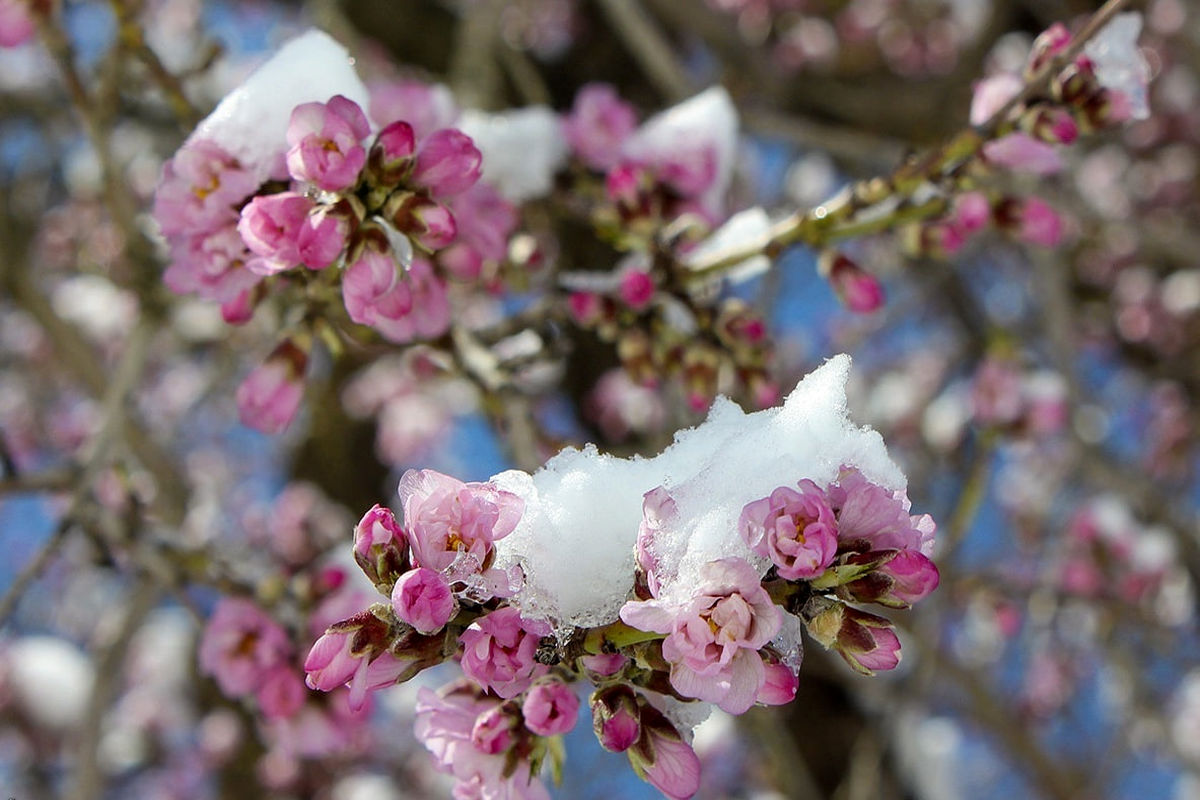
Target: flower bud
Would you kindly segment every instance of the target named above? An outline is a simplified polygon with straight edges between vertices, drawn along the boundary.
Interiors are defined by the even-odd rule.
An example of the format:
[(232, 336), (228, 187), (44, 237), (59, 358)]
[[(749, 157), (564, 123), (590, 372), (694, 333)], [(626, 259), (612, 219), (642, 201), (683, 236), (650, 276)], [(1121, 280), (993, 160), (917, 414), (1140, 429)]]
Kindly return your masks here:
[(372, 177), (382, 185), (396, 185), (408, 176), (415, 164), (415, 136), (412, 126), (404, 121), (396, 121), (384, 128), (377, 136), (368, 156), (368, 168)]
[(517, 721), (513, 714), (506, 712), (504, 705), (496, 705), (478, 715), (471, 731), (471, 742), (478, 751), (490, 755), (496, 755), (507, 751), (515, 740), (514, 731)]
[(590, 701), (595, 735), (604, 748), (613, 752), (623, 752), (630, 748), (641, 736), (640, 716), (636, 694), (630, 685), (620, 684), (593, 692)]
[(1069, 44), (1072, 37), (1067, 28), (1061, 22), (1055, 22), (1035, 39), (1027, 60), (1025, 71), (1027, 77), (1031, 77), (1039, 71), (1053, 58), (1065, 49)]
[(385, 587), (391, 586), (399, 576), (408, 570), (409, 566), (407, 537), (395, 518), (393, 511), (377, 504), (366, 513), (356, 526), (354, 534), (354, 557), (360, 568), (376, 586)]
[(535, 733), (542, 736), (560, 735), (569, 732), (576, 723), (580, 704), (577, 695), (566, 683), (556, 679), (549, 679), (536, 682), (527, 693), (522, 709), (526, 726)]
[(440, 630), (458, 613), (458, 603), (447, 582), (439, 573), (427, 568), (417, 568), (405, 573), (396, 583), (391, 595), (392, 607), (398, 618), (407, 623), (423, 634), (432, 634)]
[(839, 300), (851, 311), (862, 313), (873, 312), (883, 305), (885, 298), (883, 287), (877, 279), (864, 271), (850, 259), (835, 251), (827, 251), (822, 254), (819, 269), (826, 276)]
[(303, 347), (294, 339), (285, 339), (264, 362), (250, 373), (237, 389), (236, 399), (240, 418), (243, 424), (269, 434), (279, 434), (289, 425), (298, 410), (303, 394), (305, 372), (308, 360), (307, 347)]
[(417, 154), (411, 181), (427, 188), (434, 197), (445, 198), (460, 194), (475, 184), (481, 175), (482, 155), (469, 136), (456, 129), (446, 128), (435, 132), (426, 138)]

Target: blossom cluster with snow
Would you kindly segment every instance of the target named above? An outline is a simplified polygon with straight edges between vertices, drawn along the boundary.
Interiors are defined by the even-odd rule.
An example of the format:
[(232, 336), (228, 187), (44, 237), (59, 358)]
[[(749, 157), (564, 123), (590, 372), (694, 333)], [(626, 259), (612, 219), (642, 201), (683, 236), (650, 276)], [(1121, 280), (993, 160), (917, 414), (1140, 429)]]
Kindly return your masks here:
[(876, 434), (848, 423), (843, 394), (850, 359), (841, 357), (805, 379), (780, 409), (746, 415), (726, 401), (698, 428), (678, 434), (675, 444), (653, 459), (622, 460), (589, 450), (563, 452), (534, 475), (507, 471), (484, 483), (465, 483), (431, 470), (409, 470), (399, 482), (402, 521), (381, 505), (370, 509), (355, 528), (354, 559), (385, 600), (329, 626), (304, 662), (310, 687), (328, 691), (348, 684), (351, 704), (446, 660), (459, 660), (465, 677), (438, 692), (421, 689), (416, 733), (464, 795), (545, 797), (538, 775), (543, 763), (564, 757), (552, 739), (574, 727), (580, 703), (576, 683), (593, 684), (589, 702), (596, 734), (604, 748), (627, 754), (635, 771), (670, 797), (691, 797), (700, 786), (699, 761), (689, 746), (690, 728), (677, 714), (678, 704), (712, 704), (733, 715), (794, 699), (803, 649), (801, 630), (865, 675), (898, 666), (901, 646), (890, 619), (861, 609), (866, 604), (905, 609), (937, 588), (939, 574), (931, 559), (935, 527), (929, 515), (912, 516), (900, 475)]

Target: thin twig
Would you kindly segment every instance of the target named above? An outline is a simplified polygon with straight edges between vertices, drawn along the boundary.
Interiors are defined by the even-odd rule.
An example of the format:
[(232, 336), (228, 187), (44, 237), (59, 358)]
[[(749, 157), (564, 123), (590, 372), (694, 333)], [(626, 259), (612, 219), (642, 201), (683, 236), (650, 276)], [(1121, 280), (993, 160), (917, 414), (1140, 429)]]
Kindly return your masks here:
[(693, 87), (682, 65), (674, 54), (674, 48), (638, 0), (598, 0), (598, 4), (612, 27), (624, 43), (647, 77), (667, 100), (674, 102), (684, 99), (693, 94)]

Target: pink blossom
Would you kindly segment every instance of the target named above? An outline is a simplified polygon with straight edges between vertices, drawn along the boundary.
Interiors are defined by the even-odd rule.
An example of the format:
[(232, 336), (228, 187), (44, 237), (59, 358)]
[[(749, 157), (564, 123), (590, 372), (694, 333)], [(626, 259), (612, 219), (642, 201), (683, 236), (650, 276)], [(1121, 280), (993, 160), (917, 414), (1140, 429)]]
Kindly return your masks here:
[(632, 106), (622, 100), (612, 86), (599, 83), (591, 83), (582, 87), (576, 95), (571, 113), (563, 119), (564, 134), (571, 148), (587, 166), (599, 171), (605, 171), (615, 165), (619, 158), (625, 141), (635, 129), (637, 123), (636, 114)]
[(498, 489), (489, 483), (465, 483), (432, 470), (409, 470), (402, 476), (398, 490), (403, 505), (405, 522), (409, 529), (415, 564), (450, 575), (454, 579), (482, 571), (489, 562), (493, 543), (514, 531), (524, 510), (524, 501), (516, 495)]
[(1022, 90), (1024, 85), (1020, 77), (1011, 73), (999, 73), (975, 83), (969, 118), (972, 125), (981, 125), (986, 122)]
[(798, 674), (794, 669), (778, 661), (763, 660), (766, 677), (756, 699), (757, 703), (770, 706), (786, 705), (794, 700), (799, 684)]
[(442, 334), (448, 326), (450, 312), (444, 284), (434, 275), (430, 263), (422, 259), (414, 259), (407, 273), (403, 273), (390, 252), (367, 247), (357, 261), (344, 272), (342, 289), (345, 308), (353, 321), (373, 327), (388, 340), (397, 343), (406, 343), (418, 338), (433, 338)]
[(982, 151), (985, 158), (994, 165), (1037, 175), (1051, 175), (1060, 172), (1064, 167), (1064, 162), (1055, 147), (1021, 132), (1015, 132), (985, 144)]
[(985, 359), (976, 372), (972, 383), (971, 400), (972, 415), (977, 422), (989, 425), (1011, 425), (1020, 418), (1023, 408), (1021, 370), (1009, 360), (990, 357)]
[(1030, 74), (1035, 74), (1051, 60), (1068, 46), (1072, 37), (1068, 29), (1060, 22), (1055, 22), (1035, 39), (1027, 60), (1026, 71)]
[(479, 277), (484, 262), (502, 262), (508, 255), (508, 239), (518, 226), (517, 210), (489, 184), (480, 182), (453, 200), (451, 208), (457, 225), (456, 241), (439, 254), (439, 261), (459, 279), (473, 280)]
[[(235, 158), (214, 141), (199, 139), (184, 144), (164, 166), (161, 178), (155, 193), (154, 216), (165, 236), (171, 237), (217, 226), (227, 218), (238, 204), (258, 188), (258, 179)], [(22, 3), (17, 0), (16, 5), (21, 8)]]
[(600, 320), (604, 314), (604, 308), (603, 301), (599, 294), (593, 292), (577, 291), (572, 293), (567, 297), (568, 308), (573, 319), (581, 326), (589, 326)]
[(776, 488), (770, 496), (747, 504), (742, 511), (739, 521), (739, 531), (744, 541), (758, 554), (769, 558), (776, 565), (779, 576), (789, 580), (814, 578), (822, 574), (834, 559), (838, 544), (837, 524), (825, 493), (809, 479), (798, 482), (800, 492), (787, 487)]
[(622, 301), (631, 309), (639, 311), (647, 307), (653, 299), (656, 288), (653, 278), (645, 271), (637, 269), (629, 269), (621, 276), (618, 288), (618, 293)]
[(529, 690), (523, 703), (522, 710), (526, 726), (535, 733), (542, 736), (552, 736), (564, 734), (573, 729), (577, 720), (580, 702), (575, 692), (565, 683), (555, 678), (536, 682)]
[(861, 542), (864, 550), (914, 550), (928, 556), (932, 551), (936, 527), (930, 515), (910, 516), (908, 512), (911, 506), (905, 492), (888, 490), (871, 482), (857, 469), (844, 467), (836, 483), (828, 488), (828, 496), (837, 518), (839, 540), (845, 545)]
[(445, 248), (455, 241), (458, 234), (457, 221), (452, 211), (444, 204), (422, 197), (415, 197), (405, 206), (403, 217), (397, 217), (394, 221), (398, 230), (408, 235), (427, 252), (434, 252)]
[(677, 150), (660, 153), (655, 165), (658, 178), (685, 198), (696, 198), (705, 193), (714, 183), (717, 177), (718, 157), (714, 147), (707, 144), (691, 144), (681, 141)]
[(358, 668), (361, 655), (356, 654), (352, 649), (357, 633), (354, 629), (336, 629), (331, 628), (314, 643), (305, 661), (306, 682), (309, 687), (323, 691), (330, 691), (343, 685), (352, 678)]
[(0, 0), (0, 47), (15, 47), (29, 40), (33, 35), (35, 28), (28, 3), (24, 0)]
[(661, 579), (666, 576), (660, 576), (661, 566), (654, 550), (655, 541), (674, 520), (677, 514), (677, 505), (666, 489), (660, 486), (645, 493), (643, 501), (643, 517), (640, 524), (635, 546), (635, 559), (638, 567), (645, 576), (649, 592), (656, 598), (659, 594)]
[(270, 719), (291, 717), (297, 713), (304, 703), (306, 692), (304, 684), (300, 679), (293, 665), (289, 663), (281, 663), (272, 669), (262, 678), (256, 692), (256, 698), (263, 715)]
[(619, 653), (600, 653), (581, 657), (583, 668), (590, 674), (599, 678), (610, 677), (621, 671), (630, 662), (627, 657)]
[(534, 659), (541, 639), (550, 633), (549, 626), (541, 622), (523, 619), (516, 608), (507, 605), (477, 620), (459, 636), (464, 650), (461, 662), (464, 673), (482, 687), (506, 699), (514, 697), (528, 689), (536, 675), (546, 670)]
[(349, 214), (333, 205), (324, 205), (319, 207), (306, 217), (300, 227), (296, 241), (299, 260), (310, 269), (319, 270), (331, 265), (341, 254), (353, 229), (353, 221)]
[(957, 196), (954, 202), (952, 220), (955, 227), (965, 234), (975, 233), (988, 225), (991, 219), (991, 206), (985, 194), (981, 192), (967, 192)]
[(1017, 205), (1015, 212), (1015, 230), (1018, 237), (1024, 241), (1048, 248), (1056, 247), (1061, 241), (1063, 236), (1063, 225), (1062, 218), (1054, 208), (1037, 197), (1029, 196)]
[(890, 620), (835, 601), (828, 601), (828, 606), (822, 611), (814, 615), (806, 623), (809, 633), (825, 647), (835, 649), (850, 666), (862, 674), (870, 675), (877, 671), (894, 669), (900, 661), (900, 644)]
[(328, 103), (304, 103), (293, 110), (286, 134), (289, 149), (285, 158), (289, 174), (296, 180), (309, 182), (327, 191), (338, 192), (354, 186), (366, 160), (366, 152), (360, 141), (369, 134), (370, 127), (362, 110), (356, 103), (339, 94), (330, 99)]
[(357, 563), (371, 581), (377, 585), (390, 583), (408, 569), (407, 537), (397, 522), (392, 511), (377, 504), (367, 511), (357, 525), (354, 534), (354, 555)]
[(463, 193), (479, 180), (482, 166), (482, 155), (469, 136), (454, 128), (447, 128), (433, 132), (421, 144), (417, 154), (416, 163), (412, 176), (414, 182), (427, 188), (434, 197), (445, 198)]
[(249, 261), (247, 267), (258, 274), (269, 275), (288, 269), (300, 263), (299, 238), (313, 204), (306, 196), (293, 192), (282, 193), (254, 197), (242, 210), (238, 230), (247, 247), (260, 258)]
[(426, 568), (419, 568), (408, 571), (398, 579), (391, 594), (392, 608), (400, 620), (409, 624), (422, 634), (432, 634), (442, 629), (457, 613), (458, 604), (449, 586), (440, 573)]
[(742, 714), (753, 704), (765, 680), (765, 671), (758, 651), (777, 633), (782, 623), (781, 614), (761, 585), (758, 572), (742, 559), (726, 558), (706, 564), (701, 571), (701, 582), (690, 599), (681, 604), (668, 604), (658, 599), (627, 602), (620, 611), (622, 621), (640, 630), (668, 634), (662, 645), (662, 655), (671, 665), (670, 683), (680, 694), (714, 703), (729, 713)]
[(348, 619), (330, 626), (312, 647), (305, 661), (306, 682), (310, 688), (329, 691), (345, 684), (350, 685), (349, 702), (353, 709), (362, 708), (369, 692), (409, 678), (424, 668), (440, 661), (437, 655), (425, 652), (441, 646), (440, 640), (413, 642), (405, 661), (395, 657), (389, 649), (392, 632), (387, 623), (365, 610)]
[(230, 211), (224, 222), (214, 229), (184, 236), (173, 237), (171, 241), (171, 262), (163, 276), (164, 283), (174, 292), (181, 294), (194, 293), (206, 299), (226, 303), (234, 300), (257, 284), (262, 278), (245, 267), (253, 256), (247, 249), (237, 229), (237, 218)]
[(500, 721), (493, 717), (499, 702), (485, 696), (464, 680), (447, 687), (436, 693), (426, 688), (419, 690), (414, 729), (417, 737), (434, 756), (439, 771), (455, 776), (454, 797), (459, 798), (492, 798), (499, 800), (550, 800), (543, 784), (532, 776), (530, 762), (526, 759), (511, 759), (507, 756), (512, 750), (494, 753), (479, 748), (481, 744), (490, 749), (497, 744), (496, 739), (487, 737), (481, 728), (476, 742), (477, 722), (489, 714), (483, 727), (495, 731)]
[(503, 706), (496, 705), (479, 714), (475, 720), (471, 733), (471, 741), (477, 750), (488, 755), (503, 754), (511, 748), (516, 738), (518, 719)]
[(863, 270), (851, 260), (840, 254), (835, 254), (829, 266), (828, 278), (833, 289), (838, 298), (849, 310), (859, 313), (870, 313), (883, 306), (885, 299), (884, 289), (878, 279)]
[(303, 396), (305, 371), (307, 364), (307, 353), (288, 339), (274, 351), (265, 362), (256, 368), (243, 380), (236, 393), (237, 406), (242, 423), (265, 433), (276, 434), (285, 430), (296, 414)]
[(404, 80), (398, 81), (373, 83), (370, 87), (369, 113), (372, 119), (377, 125), (382, 127), (401, 119), (410, 125), (416, 139), (420, 141), (439, 129), (451, 127), (458, 117), (459, 113), (451, 94), (445, 86), (427, 84), (417, 81)]
[[(239, 292), (230, 299), (221, 303), (220, 310), (222, 318), (227, 324), (235, 326), (245, 324), (252, 319), (257, 303), (261, 296), (252, 287)], [(246, 274), (250, 274), (247, 270)]]
[(223, 692), (229, 697), (238, 697), (255, 691), (261, 682), (273, 668), (288, 661), (292, 648), (286, 632), (254, 603), (238, 598), (223, 598), (207, 623), (199, 649), (200, 669), (215, 679)]
[(649, 170), (642, 165), (626, 162), (618, 164), (609, 170), (605, 179), (605, 188), (608, 199), (612, 202), (633, 211), (639, 210), (644, 196), (652, 183)]

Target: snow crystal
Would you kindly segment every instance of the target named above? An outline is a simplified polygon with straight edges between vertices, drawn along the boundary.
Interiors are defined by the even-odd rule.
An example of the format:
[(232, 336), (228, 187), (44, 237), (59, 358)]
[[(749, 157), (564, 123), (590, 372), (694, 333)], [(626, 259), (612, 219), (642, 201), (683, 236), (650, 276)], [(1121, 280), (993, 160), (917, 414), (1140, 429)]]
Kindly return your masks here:
[(769, 563), (750, 552), (737, 533), (737, 521), (745, 504), (768, 495), (775, 488), (809, 478), (822, 485), (832, 482), (842, 464), (856, 465), (869, 479), (894, 490), (905, 488), (905, 477), (889, 458), (880, 434), (849, 422), (845, 393), (851, 358), (838, 355), (801, 381), (781, 407), (747, 414), (729, 400), (719, 397), (703, 425), (676, 434), (675, 442), (657, 457), (622, 459), (599, 453), (594, 446), (563, 450), (532, 476), (515, 470), (494, 477), (500, 487), (520, 495), (526, 502), (525, 514), (514, 533), (497, 543), (498, 566), (521, 565), (527, 583), (515, 600), (525, 615), (552, 621), (563, 635), (573, 626), (589, 627), (613, 622), (632, 587), (634, 568), (633, 550), (642, 516), (643, 494), (659, 486), (667, 488), (679, 511), (655, 553), (663, 565), (663, 597), (684, 597), (697, 585), (700, 567), (715, 558), (742, 556), (765, 572)]
[(566, 161), (568, 150), (558, 116), (546, 106), (532, 106), (496, 115), (476, 110), (464, 111), (457, 126), (473, 139), (483, 156), (483, 179), (492, 185), (509, 201), (519, 203), (548, 194), (553, 186), (554, 175)]
[(366, 109), (368, 105), (368, 92), (356, 73), (348, 52), (330, 36), (318, 30), (311, 30), (287, 43), (235, 90), (225, 97), (211, 114), (201, 122), (189, 140), (206, 139), (214, 141), (239, 158), (243, 164), (258, 169), (265, 180), (282, 164), (282, 155), (286, 149), (286, 132), (292, 111), (297, 105), (308, 102), (326, 102), (335, 95), (344, 95)]
[(717, 173), (712, 183), (699, 200), (710, 212), (719, 210), (731, 181), (738, 135), (738, 116), (731, 99), (723, 87), (715, 86), (650, 118), (631, 136), (624, 147), (625, 155), (654, 163), (671, 160), (678, 155), (681, 149), (702, 146), (712, 147)]
[(1150, 74), (1150, 67), (1138, 48), (1137, 42), (1143, 23), (1141, 13), (1129, 12), (1117, 15), (1085, 45), (1085, 54), (1094, 63), (1096, 77), (1101, 85), (1122, 93), (1129, 99), (1131, 115), (1135, 119), (1146, 119), (1150, 114), (1147, 96), (1147, 85)]

